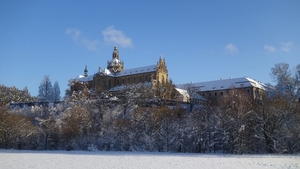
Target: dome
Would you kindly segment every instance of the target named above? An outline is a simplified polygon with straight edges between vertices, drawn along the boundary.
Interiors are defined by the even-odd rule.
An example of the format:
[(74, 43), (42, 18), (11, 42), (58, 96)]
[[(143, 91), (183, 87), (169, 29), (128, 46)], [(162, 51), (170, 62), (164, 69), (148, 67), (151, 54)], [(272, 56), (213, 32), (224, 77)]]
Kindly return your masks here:
[(107, 69), (108, 69), (115, 74), (121, 72), (123, 70), (124, 64), (123, 62), (119, 60), (119, 53), (117, 48), (115, 45), (114, 50), (112, 55), (112, 59), (111, 60), (107, 62)]

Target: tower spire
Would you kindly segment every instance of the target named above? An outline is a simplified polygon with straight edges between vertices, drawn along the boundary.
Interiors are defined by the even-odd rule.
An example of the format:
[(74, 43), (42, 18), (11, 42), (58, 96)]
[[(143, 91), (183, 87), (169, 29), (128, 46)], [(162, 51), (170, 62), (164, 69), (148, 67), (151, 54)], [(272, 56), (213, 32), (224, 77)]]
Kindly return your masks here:
[(117, 46), (114, 46), (114, 50), (112, 54), (112, 60), (110, 61), (108, 61), (107, 65), (107, 69), (109, 69), (112, 73), (116, 75), (117, 74), (122, 71), (124, 67), (124, 63), (123, 62), (119, 60), (119, 52)]
[(118, 59), (119, 61), (119, 52), (117, 46), (114, 46), (114, 50), (112, 55), (112, 59)]
[(86, 77), (88, 76), (88, 72), (87, 65), (85, 65), (84, 74), (85, 78)]

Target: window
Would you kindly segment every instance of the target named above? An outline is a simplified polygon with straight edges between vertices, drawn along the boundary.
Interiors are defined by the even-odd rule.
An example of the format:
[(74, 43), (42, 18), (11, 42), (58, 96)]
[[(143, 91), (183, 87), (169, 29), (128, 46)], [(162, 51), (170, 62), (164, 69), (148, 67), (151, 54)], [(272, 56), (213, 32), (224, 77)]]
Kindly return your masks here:
[(215, 98), (217, 95), (217, 93), (215, 93)]
[(108, 88), (110, 89), (111, 87), (111, 80), (109, 80)]
[(223, 96), (223, 92), (219, 93), (222, 95), (220, 96)]

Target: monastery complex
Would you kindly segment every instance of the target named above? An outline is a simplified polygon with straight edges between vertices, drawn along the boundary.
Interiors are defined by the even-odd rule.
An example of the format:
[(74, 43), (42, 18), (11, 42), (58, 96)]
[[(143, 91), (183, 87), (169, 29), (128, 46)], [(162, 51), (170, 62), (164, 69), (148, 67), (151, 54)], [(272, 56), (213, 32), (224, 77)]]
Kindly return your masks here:
[(223, 79), (212, 81), (192, 83), (180, 84), (174, 85), (176, 93), (173, 97), (171, 95), (167, 95), (160, 89), (166, 88), (170, 83), (166, 64), (165, 59), (160, 57), (157, 63), (152, 65), (130, 69), (124, 69), (124, 62), (120, 60), (119, 52), (117, 47), (115, 46), (113, 51), (111, 60), (107, 62), (107, 67), (104, 69), (99, 68), (98, 72), (92, 75), (88, 75), (87, 65), (84, 70), (84, 75), (79, 75), (74, 81), (85, 82), (88, 84), (89, 89), (95, 89), (100, 88), (100, 89), (112, 92), (117, 92), (125, 88), (125, 86), (143, 85), (155, 91), (156, 95), (161, 98), (167, 99), (175, 99), (179, 101), (188, 101), (191, 93), (191, 89), (194, 93), (197, 93), (198, 97), (207, 98), (216, 98), (222, 96), (231, 89), (234, 88), (243, 90), (253, 97), (253, 99), (260, 99), (263, 91), (267, 89), (266, 85), (260, 82), (253, 79), (247, 77)]

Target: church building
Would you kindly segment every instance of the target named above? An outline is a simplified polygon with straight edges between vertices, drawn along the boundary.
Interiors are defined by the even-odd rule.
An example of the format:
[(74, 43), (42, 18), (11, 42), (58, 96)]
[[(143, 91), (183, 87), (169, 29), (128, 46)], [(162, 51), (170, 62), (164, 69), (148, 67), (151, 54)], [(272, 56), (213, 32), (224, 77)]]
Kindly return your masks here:
[(120, 60), (119, 52), (117, 46), (115, 46), (113, 51), (111, 60), (107, 62), (107, 66), (104, 70), (99, 67), (98, 72), (92, 75), (88, 75), (87, 65), (84, 70), (84, 75), (80, 75), (74, 80), (81, 82), (87, 82), (89, 89), (97, 89), (97, 88), (108, 91), (115, 92), (125, 87), (123, 86), (128, 86), (138, 84), (143, 84), (148, 86), (153, 89), (157, 87), (166, 85), (168, 82), (168, 72), (166, 64), (164, 59), (160, 57), (157, 64), (129, 69), (124, 69), (124, 62)]

